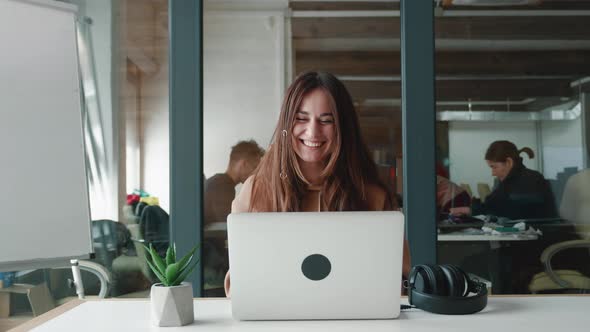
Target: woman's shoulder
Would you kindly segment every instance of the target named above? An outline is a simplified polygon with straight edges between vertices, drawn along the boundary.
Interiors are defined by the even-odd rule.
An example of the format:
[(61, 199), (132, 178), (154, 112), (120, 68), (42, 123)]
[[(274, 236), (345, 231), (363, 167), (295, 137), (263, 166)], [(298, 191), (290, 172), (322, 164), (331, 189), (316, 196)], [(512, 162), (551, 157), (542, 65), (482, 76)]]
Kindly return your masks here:
[(544, 183), (546, 180), (542, 173), (538, 171), (527, 168), (524, 168), (522, 173), (521, 174), (521, 179), (528, 182), (539, 183), (539, 182)]
[(253, 185), (254, 180), (254, 176), (252, 174), (244, 183), (240, 191), (236, 196), (232, 203), (231, 212), (233, 213), (248, 212), (250, 208), (250, 204)]

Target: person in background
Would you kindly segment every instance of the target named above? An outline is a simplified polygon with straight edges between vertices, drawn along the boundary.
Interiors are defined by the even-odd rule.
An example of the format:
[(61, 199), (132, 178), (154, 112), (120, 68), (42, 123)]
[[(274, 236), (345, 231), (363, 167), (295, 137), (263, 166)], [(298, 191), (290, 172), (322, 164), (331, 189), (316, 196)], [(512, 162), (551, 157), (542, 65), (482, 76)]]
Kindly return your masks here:
[(469, 207), (471, 204), (471, 196), (467, 192), (467, 191), (443, 176), (437, 175), (437, 200), (436, 198), (439, 220), (444, 219), (444, 216), (449, 214), (451, 208), (462, 207)]
[(238, 184), (242, 183), (249, 177), (259, 164), (261, 158), (264, 154), (264, 149), (259, 146), (254, 140), (241, 141), (232, 147), (230, 155), (228, 167), (224, 173), (218, 173), (206, 180), (204, 191), (204, 214), (205, 226), (215, 222), (226, 222), (227, 217), (231, 211), (231, 204), (235, 197), (235, 188)]
[(526, 147), (519, 150), (512, 142), (503, 140), (493, 142), (486, 151), (485, 158), (491, 170), (493, 176), (497, 177), (499, 183), (487, 197), (484, 203), (475, 204), (470, 207), (461, 207), (449, 209), (452, 215), (473, 215), (486, 214), (515, 219), (551, 218), (558, 217), (554, 197), (548, 181), (538, 172), (525, 167), (520, 156), (522, 152), (526, 153), (530, 158), (534, 158), (534, 153), (530, 148)]
[[(345, 211), (375, 211), (396, 209), (390, 193), (385, 185), (379, 180), (377, 168), (361, 135), (359, 121), (350, 95), (341, 81), (331, 74), (323, 72), (306, 72), (297, 77), (287, 90), (269, 151), (262, 159), (259, 167), (244, 184), (243, 188), (232, 204), (232, 213), (247, 212)], [(403, 272), (407, 277), (410, 267), (409, 252), (406, 243), (404, 247)], [(226, 296), (230, 294), (230, 280), (228, 271), (225, 284)]]
[[(205, 181), (204, 190), (204, 222), (206, 227), (216, 222), (227, 222), (227, 217), (231, 210), (231, 205), (236, 193), (235, 188), (237, 184), (242, 183), (249, 177), (259, 164), (261, 158), (264, 154), (264, 150), (253, 140), (241, 141), (232, 147), (226, 172), (216, 174)], [(225, 238), (206, 238), (203, 244), (204, 288), (207, 296), (223, 296), (223, 280), (229, 266), (225, 242)]]

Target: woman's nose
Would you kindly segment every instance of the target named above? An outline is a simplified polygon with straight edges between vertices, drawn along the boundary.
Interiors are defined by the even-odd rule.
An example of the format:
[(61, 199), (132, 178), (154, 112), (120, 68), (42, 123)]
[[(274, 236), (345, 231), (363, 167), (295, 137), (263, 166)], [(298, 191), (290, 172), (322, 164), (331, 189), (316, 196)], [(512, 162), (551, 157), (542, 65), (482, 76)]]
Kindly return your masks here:
[(308, 127), (307, 129), (309, 134), (312, 138), (317, 136), (319, 133), (320, 127), (319, 129), (319, 124), (317, 121), (313, 120), (308, 123)]

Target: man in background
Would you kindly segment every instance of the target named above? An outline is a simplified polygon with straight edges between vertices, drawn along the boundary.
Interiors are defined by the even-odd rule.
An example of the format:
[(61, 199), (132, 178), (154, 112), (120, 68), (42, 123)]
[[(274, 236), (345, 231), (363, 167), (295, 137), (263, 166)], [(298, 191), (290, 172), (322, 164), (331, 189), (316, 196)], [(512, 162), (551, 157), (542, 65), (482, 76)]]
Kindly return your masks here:
[[(226, 172), (216, 174), (206, 180), (204, 188), (204, 216), (205, 230), (213, 224), (219, 222), (226, 223), (231, 210), (231, 204), (235, 197), (235, 187), (246, 180), (258, 165), (265, 151), (253, 140), (241, 141), (232, 147), (228, 166)], [(208, 237), (206, 231), (203, 247), (203, 258), (205, 287), (205, 297), (225, 296), (223, 286), (224, 277), (229, 267), (225, 240), (227, 239), (227, 233), (222, 237)]]
[(264, 153), (264, 150), (253, 140), (241, 141), (232, 147), (228, 166), (226, 172), (216, 174), (211, 177), (205, 182), (204, 195), (205, 202), (204, 207), (204, 218), (206, 226), (214, 222), (226, 222), (227, 217), (231, 211), (231, 206), (232, 202), (235, 197), (235, 187), (246, 180), (255, 169)]

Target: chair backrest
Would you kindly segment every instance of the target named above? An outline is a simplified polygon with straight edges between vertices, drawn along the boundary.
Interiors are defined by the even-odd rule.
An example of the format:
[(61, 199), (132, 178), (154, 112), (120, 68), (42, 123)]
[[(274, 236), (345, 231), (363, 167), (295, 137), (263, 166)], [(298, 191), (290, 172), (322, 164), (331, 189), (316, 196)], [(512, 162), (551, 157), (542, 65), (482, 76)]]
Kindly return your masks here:
[(128, 245), (131, 236), (125, 225), (112, 220), (102, 219), (104, 220), (92, 220), (92, 228), (93, 248), (98, 262), (109, 269), (111, 268), (113, 259), (120, 255), (124, 247)]
[(149, 280), (153, 279), (150, 269), (146, 261), (146, 255), (147, 253), (144, 247), (144, 240), (140, 230), (140, 224), (130, 224), (126, 226), (130, 231), (133, 242), (136, 252), (137, 257), (140, 263), (139, 264), (142, 274)]
[(460, 186), (461, 187), (469, 194), (469, 196), (473, 197), (473, 193), (469, 184), (463, 183), (461, 183)]
[(559, 210), (561, 218), (568, 220), (576, 225), (576, 231), (581, 238), (590, 239), (590, 169), (586, 169), (570, 177), (565, 186)]
[(169, 244), (169, 214), (159, 206), (155, 205), (151, 205), (144, 208), (141, 214), (140, 221), (140, 230), (142, 237), (145, 241), (146, 245), (151, 243), (160, 255), (164, 256)]
[(477, 183), (477, 188), (480, 200), (484, 203), (486, 198), (491, 192), (490, 186), (486, 183)]

